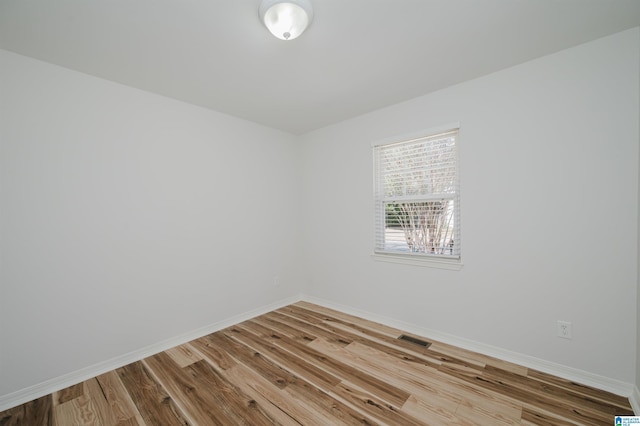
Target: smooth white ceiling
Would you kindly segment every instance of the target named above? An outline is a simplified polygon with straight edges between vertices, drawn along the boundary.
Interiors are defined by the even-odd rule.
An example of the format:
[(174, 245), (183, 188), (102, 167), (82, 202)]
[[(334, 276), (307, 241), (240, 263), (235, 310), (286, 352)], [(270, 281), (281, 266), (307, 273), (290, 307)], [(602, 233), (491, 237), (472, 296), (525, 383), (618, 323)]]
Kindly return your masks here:
[(296, 40), (286, 42), (274, 38), (258, 19), (259, 0), (0, 0), (0, 48), (135, 87), (206, 107), (296, 134), (300, 134), (352, 117), (610, 34), (640, 25), (640, 0), (313, 0), (315, 18), (308, 30)]

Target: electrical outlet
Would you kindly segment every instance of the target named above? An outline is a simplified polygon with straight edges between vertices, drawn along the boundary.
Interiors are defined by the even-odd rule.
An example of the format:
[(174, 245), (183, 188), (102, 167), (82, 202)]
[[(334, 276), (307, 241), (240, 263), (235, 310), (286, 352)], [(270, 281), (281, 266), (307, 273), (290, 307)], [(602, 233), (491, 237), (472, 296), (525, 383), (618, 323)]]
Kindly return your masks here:
[(273, 281), (274, 287), (279, 287), (280, 285), (280, 280), (279, 276), (274, 276)]
[(561, 338), (570, 339), (572, 339), (572, 323), (570, 322), (557, 320), (557, 336)]

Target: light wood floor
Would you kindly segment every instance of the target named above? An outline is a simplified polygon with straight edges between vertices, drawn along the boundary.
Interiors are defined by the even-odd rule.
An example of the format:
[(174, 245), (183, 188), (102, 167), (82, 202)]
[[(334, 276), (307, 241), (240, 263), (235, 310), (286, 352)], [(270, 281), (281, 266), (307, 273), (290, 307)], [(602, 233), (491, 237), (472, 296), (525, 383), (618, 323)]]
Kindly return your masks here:
[(31, 402), (0, 413), (0, 425), (148, 425), (338, 425), (343, 424), (386, 425), (612, 425), (614, 415), (633, 415), (627, 399), (516, 365), (436, 342), (427, 348), (398, 339), (401, 331), (304, 302), (300, 302), (193, 341)]

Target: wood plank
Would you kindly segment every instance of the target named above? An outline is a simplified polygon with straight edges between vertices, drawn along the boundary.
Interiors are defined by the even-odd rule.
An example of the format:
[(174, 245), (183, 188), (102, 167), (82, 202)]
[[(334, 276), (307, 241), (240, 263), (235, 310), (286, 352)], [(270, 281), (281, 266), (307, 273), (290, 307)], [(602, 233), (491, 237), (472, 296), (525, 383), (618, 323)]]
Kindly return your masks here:
[(478, 424), (519, 424), (522, 407), (507, 400), (487, 393), (477, 389), (469, 389), (457, 386), (456, 382), (444, 377), (439, 377), (439, 372), (427, 370), (375, 352), (375, 350), (355, 342), (345, 348), (344, 352), (356, 355), (350, 359), (347, 354), (339, 354), (340, 348), (332, 348), (319, 340), (310, 344), (315, 348), (340, 359), (355, 365), (360, 364), (369, 371), (379, 374), (380, 378), (398, 387), (408, 391), (424, 405), (428, 403), (430, 407), (437, 407), (436, 412), (430, 411), (424, 414), (437, 415), (445, 422), (450, 421), (454, 418), (458, 421), (464, 418), (474, 421)]
[(253, 320), (261, 323), (267, 327), (274, 323), (280, 325), (281, 327), (280, 331), (290, 338), (302, 343), (307, 343), (313, 341), (318, 337), (316, 332), (310, 332), (311, 327), (303, 328), (296, 328), (278, 320), (279, 314), (272, 312), (253, 319)]
[[(338, 328), (344, 328), (346, 324), (357, 324), (355, 330), (374, 339), (379, 338), (381, 334), (395, 340), (400, 334), (405, 334), (432, 342), (431, 350), (470, 362), (481, 365), (485, 364), (494, 366), (517, 374), (524, 375), (528, 374), (528, 368), (464, 349), (442, 343), (428, 337), (414, 335), (401, 330), (361, 318), (357, 318), (341, 312), (304, 301), (300, 301), (292, 305), (287, 306), (275, 311), (295, 317), (302, 316), (314, 324), (321, 324), (326, 321), (334, 322)], [(384, 342), (392, 342), (387, 338)], [(624, 404), (628, 405), (628, 401), (624, 400)], [(365, 343), (361, 339), (359, 343)]]
[(246, 321), (243, 325), (261, 334), (263, 338), (269, 339), (275, 345), (295, 354), (300, 358), (317, 365), (336, 376), (340, 377), (361, 388), (373, 392), (381, 399), (387, 403), (398, 407), (402, 406), (410, 394), (402, 390), (388, 384), (361, 370), (359, 370), (337, 360), (325, 356), (321, 353), (307, 346), (288, 338), (274, 330), (264, 330), (264, 327), (252, 321)]
[(106, 395), (98, 381), (97, 378), (96, 378), (85, 381), (85, 395), (92, 401), (98, 421), (98, 423), (104, 426), (111, 426), (115, 425), (120, 421), (116, 419), (115, 414), (106, 398)]
[[(576, 423), (565, 420), (552, 414), (539, 412), (534, 409), (524, 408), (523, 411), (521, 425), (538, 426), (575, 426)], [(610, 425), (613, 425), (613, 420), (605, 424)]]
[(532, 369), (528, 371), (527, 376), (541, 382), (570, 391), (575, 394), (584, 396), (594, 400), (597, 400), (610, 405), (616, 407), (615, 414), (620, 415), (633, 415), (629, 410), (629, 402), (628, 398), (614, 394), (588, 386), (577, 383)]
[(285, 425), (295, 425), (308, 424), (314, 419), (319, 417), (318, 413), (309, 410), (302, 404), (264, 378), (249, 367), (242, 364), (237, 365), (224, 371), (223, 374), (226, 378), (234, 383), (237, 383), (242, 391), (258, 401), (272, 417), (279, 423)]
[(138, 410), (145, 423), (149, 425), (192, 425), (178, 408), (167, 392), (152, 376), (141, 362), (136, 362), (116, 370), (118, 375)]
[(382, 324), (362, 318), (355, 317), (345, 313), (308, 302), (300, 301), (294, 304), (281, 308), (276, 312), (285, 311), (288, 309), (301, 308), (313, 313), (315, 313), (333, 318), (341, 319), (347, 322), (357, 322), (360, 326), (379, 333), (385, 334), (390, 337), (395, 338), (405, 331)]
[(0, 426), (17, 426), (21, 425), (38, 426), (53, 426), (53, 421), (52, 414), (53, 400), (52, 395), (48, 395), (10, 409), (0, 413)]
[[(348, 342), (356, 342), (376, 349), (384, 353), (391, 354), (400, 359), (422, 365), (435, 367), (441, 364), (439, 360), (426, 356), (395, 346), (396, 338), (392, 338), (388, 343), (382, 342), (370, 335), (359, 334), (359, 331), (348, 328), (339, 324), (325, 325), (324, 332), (328, 334), (329, 338), (321, 334), (319, 335), (329, 341), (337, 341), (341, 343)], [(303, 323), (295, 322), (296, 326), (304, 326)], [(339, 336), (337, 339), (335, 336)]]
[(522, 401), (523, 408), (533, 407), (547, 412), (555, 414), (562, 418), (572, 421), (582, 425), (594, 425), (601, 424), (607, 418), (611, 419), (607, 413), (598, 413), (591, 410), (578, 407), (574, 407), (561, 398), (554, 398), (544, 393), (540, 393), (537, 389), (530, 389), (524, 388), (513, 381), (504, 381), (497, 377), (486, 374), (472, 374), (459, 371), (443, 366), (441, 369), (444, 373), (466, 380), (471, 384), (491, 391), (499, 395), (503, 395), (515, 401)]
[(56, 406), (67, 402), (80, 397), (84, 394), (84, 383), (78, 383), (78, 384), (71, 386), (57, 392), (53, 392), (53, 405)]
[(102, 426), (98, 412), (93, 400), (91, 400), (89, 396), (83, 395), (69, 401), (54, 407), (53, 411), (54, 425), (59, 426), (65, 426), (69, 425), (80, 426)]
[(488, 400), (479, 398), (472, 400), (464, 398), (459, 405), (455, 412), (456, 418), (468, 420), (479, 426), (508, 425), (518, 425), (521, 423), (522, 411), (522, 407), (514, 404), (510, 404), (495, 400)]
[[(341, 361), (354, 366), (358, 365), (370, 372), (377, 377), (393, 386), (406, 390), (411, 394), (408, 400), (413, 398), (414, 403), (419, 399), (424, 406), (436, 407), (425, 412), (416, 410), (408, 413), (403, 407), (415, 407), (419, 405), (405, 402), (400, 411), (412, 415), (417, 419), (428, 418), (431, 425), (433, 415), (447, 421), (458, 419), (453, 415), (460, 402), (460, 398), (454, 392), (440, 391), (432, 388), (431, 380), (427, 381), (420, 380), (421, 375), (415, 375), (410, 364), (401, 365), (401, 361), (391, 358), (392, 362), (376, 362), (372, 360), (378, 356), (367, 357), (363, 351), (376, 351), (370, 348), (355, 342), (344, 348), (331, 342), (324, 341), (324, 339), (317, 339), (309, 345), (328, 356), (333, 357)], [(388, 418), (381, 418), (380, 420), (388, 421)]]
[(193, 424), (217, 424), (221, 425), (234, 424), (268, 425), (273, 423), (266, 412), (256, 401), (241, 392), (204, 361), (199, 361), (182, 369), (165, 353), (160, 353), (142, 361), (172, 397), (184, 410)]
[(283, 367), (301, 377), (304, 377), (306, 381), (319, 388), (329, 388), (334, 386), (340, 382), (339, 378), (331, 374), (311, 363), (294, 355), (283, 349), (271, 344), (252, 333), (242, 325), (239, 325), (225, 331), (225, 334), (235, 340), (244, 344), (249, 347)]
[(313, 348), (327, 355), (331, 356), (353, 366), (360, 366), (381, 380), (392, 385), (405, 390), (413, 396), (417, 396), (436, 405), (445, 410), (454, 411), (461, 401), (459, 392), (450, 391), (446, 382), (435, 375), (435, 372), (427, 372), (426, 368), (420, 369), (408, 363), (404, 363), (392, 357), (385, 357), (373, 349), (355, 342), (343, 349), (323, 340), (319, 340), (313, 343)]
[(170, 349), (165, 352), (182, 368), (192, 364), (203, 359), (198, 354), (193, 352), (188, 344), (184, 344)]
[[(331, 391), (339, 384), (340, 380), (318, 368), (313, 364), (299, 358), (292, 354), (273, 345), (270, 345), (240, 325), (227, 330), (228, 336), (245, 344), (252, 349), (258, 351), (264, 351), (263, 353), (281, 367), (285, 366), (292, 374), (287, 378), (285, 390), (293, 398), (303, 405), (306, 409), (316, 413), (319, 420), (324, 419), (328, 422), (318, 424), (326, 424), (340, 420), (339, 424), (376, 424), (376, 422), (363, 416), (363, 413), (331, 396)], [(305, 378), (300, 380), (296, 375)]]
[(135, 417), (123, 421), (119, 421), (116, 425), (117, 426), (144, 426), (146, 425), (142, 419), (141, 417)]
[(269, 416), (268, 411), (263, 408), (254, 398), (245, 394), (236, 386), (228, 381), (203, 360), (192, 365), (187, 368), (195, 380), (195, 383), (198, 388), (207, 389), (215, 395), (219, 396), (218, 400), (222, 401), (221, 408), (228, 410), (235, 424), (260, 425), (266, 425), (277, 424), (276, 420)]
[(535, 394), (546, 402), (543, 406), (548, 407), (552, 405), (548, 401), (563, 401), (562, 408), (570, 410), (574, 412), (580, 411), (585, 413), (584, 415), (592, 419), (599, 419), (604, 422), (608, 421), (619, 413), (619, 408), (610, 404), (589, 397), (585, 397), (565, 388), (553, 387), (548, 386), (547, 384), (531, 378), (511, 374), (502, 370), (487, 365), (484, 375), (485, 378), (511, 386), (521, 391)]
[(207, 359), (211, 362), (214, 362), (216, 367), (221, 370), (226, 370), (236, 365), (237, 361), (229, 352), (230, 347), (226, 346), (226, 343), (221, 343), (216, 340), (216, 336), (223, 335), (221, 331), (217, 333), (211, 334), (195, 340), (189, 343), (190, 347), (199, 354), (202, 359)]
[(428, 424), (431, 426), (447, 426), (451, 425), (464, 426), (472, 426), (476, 423), (464, 419), (458, 418), (455, 414), (455, 408), (453, 412), (447, 408), (443, 408), (437, 404), (427, 401), (425, 401), (413, 394), (402, 407), (402, 411), (418, 419), (428, 419)]
[(292, 315), (285, 315), (275, 310), (263, 318), (265, 318), (286, 325), (294, 330), (296, 330), (300, 333), (308, 332), (315, 337), (321, 337), (327, 340), (346, 345), (353, 341), (347, 336), (338, 334), (323, 327), (322, 328), (323, 322), (313, 322), (304, 321), (297, 317)]
[[(454, 356), (441, 352), (437, 351), (438, 345), (426, 348), (416, 344), (398, 339), (401, 334), (404, 334), (418, 339), (431, 341), (428, 338), (405, 332), (392, 337), (357, 324), (355, 320), (348, 321), (326, 315), (315, 318), (322, 321), (322, 326), (335, 333), (347, 332), (352, 339), (356, 333), (360, 333), (363, 339), (357, 340), (364, 344), (368, 341), (375, 341), (392, 348), (400, 348), (408, 353), (420, 355), (422, 359), (438, 364), (446, 364), (453, 368), (457, 368), (465, 370), (479, 371), (484, 367), (485, 363), (475, 358), (470, 357)], [(288, 312), (295, 316), (302, 308), (293, 307)], [(315, 315), (307, 311), (306, 315)], [(444, 346), (440, 343), (440, 347)]]
[(372, 396), (370, 392), (363, 390), (358, 386), (354, 386), (346, 381), (337, 385), (334, 390), (335, 394), (339, 396), (381, 423), (386, 424), (409, 426), (423, 426), (427, 424), (406, 413), (401, 411), (400, 407), (396, 407), (384, 401)]
[(137, 423), (136, 417), (140, 415), (135, 405), (120, 379), (115, 371), (111, 371), (96, 377), (97, 380), (114, 416), (114, 420), (119, 424), (125, 424), (131, 420)]
[[(399, 333), (395, 336), (391, 336), (368, 329), (365, 327), (355, 325), (351, 322), (339, 320), (325, 315), (314, 318), (318, 323), (317, 327), (321, 327), (328, 331), (332, 334), (341, 336), (343, 340), (352, 341), (358, 341), (359, 343), (386, 350), (398, 351), (398, 355), (402, 357), (411, 357), (417, 362), (440, 365), (441, 361), (437, 355), (427, 351), (422, 347), (398, 340), (398, 337), (404, 333)], [(314, 314), (307, 312), (295, 306), (286, 311), (291, 316), (304, 318)]]
[[(262, 396), (276, 409), (287, 416), (293, 424), (310, 425), (316, 424), (323, 425), (331, 424), (336, 425), (340, 424), (351, 425), (376, 425), (377, 423), (367, 418), (360, 413), (334, 399), (324, 392), (297, 378), (288, 380), (288, 386), (284, 389), (278, 388), (244, 364), (238, 364), (224, 373), (234, 376), (236, 383), (243, 383)], [(286, 420), (281, 423), (287, 424)]]
[[(241, 344), (222, 333), (216, 333), (202, 338), (192, 344), (199, 350), (212, 364), (222, 370), (226, 370), (240, 362), (250, 366), (255, 371), (275, 386), (279, 388), (283, 388), (295, 378), (287, 371), (277, 365), (257, 351), (253, 350), (246, 346)], [(226, 357), (221, 356), (221, 352), (217, 348), (223, 349)], [(227, 357), (234, 358), (233, 363), (228, 360)]]

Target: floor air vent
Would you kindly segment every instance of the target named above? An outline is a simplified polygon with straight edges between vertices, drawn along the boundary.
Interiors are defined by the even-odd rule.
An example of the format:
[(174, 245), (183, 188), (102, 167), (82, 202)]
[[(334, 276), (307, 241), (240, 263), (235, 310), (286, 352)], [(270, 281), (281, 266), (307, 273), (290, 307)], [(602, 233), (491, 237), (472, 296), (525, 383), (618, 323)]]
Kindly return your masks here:
[(398, 337), (399, 340), (403, 340), (414, 344), (422, 346), (425, 348), (429, 347), (432, 343), (422, 340), (409, 336), (403, 334)]

